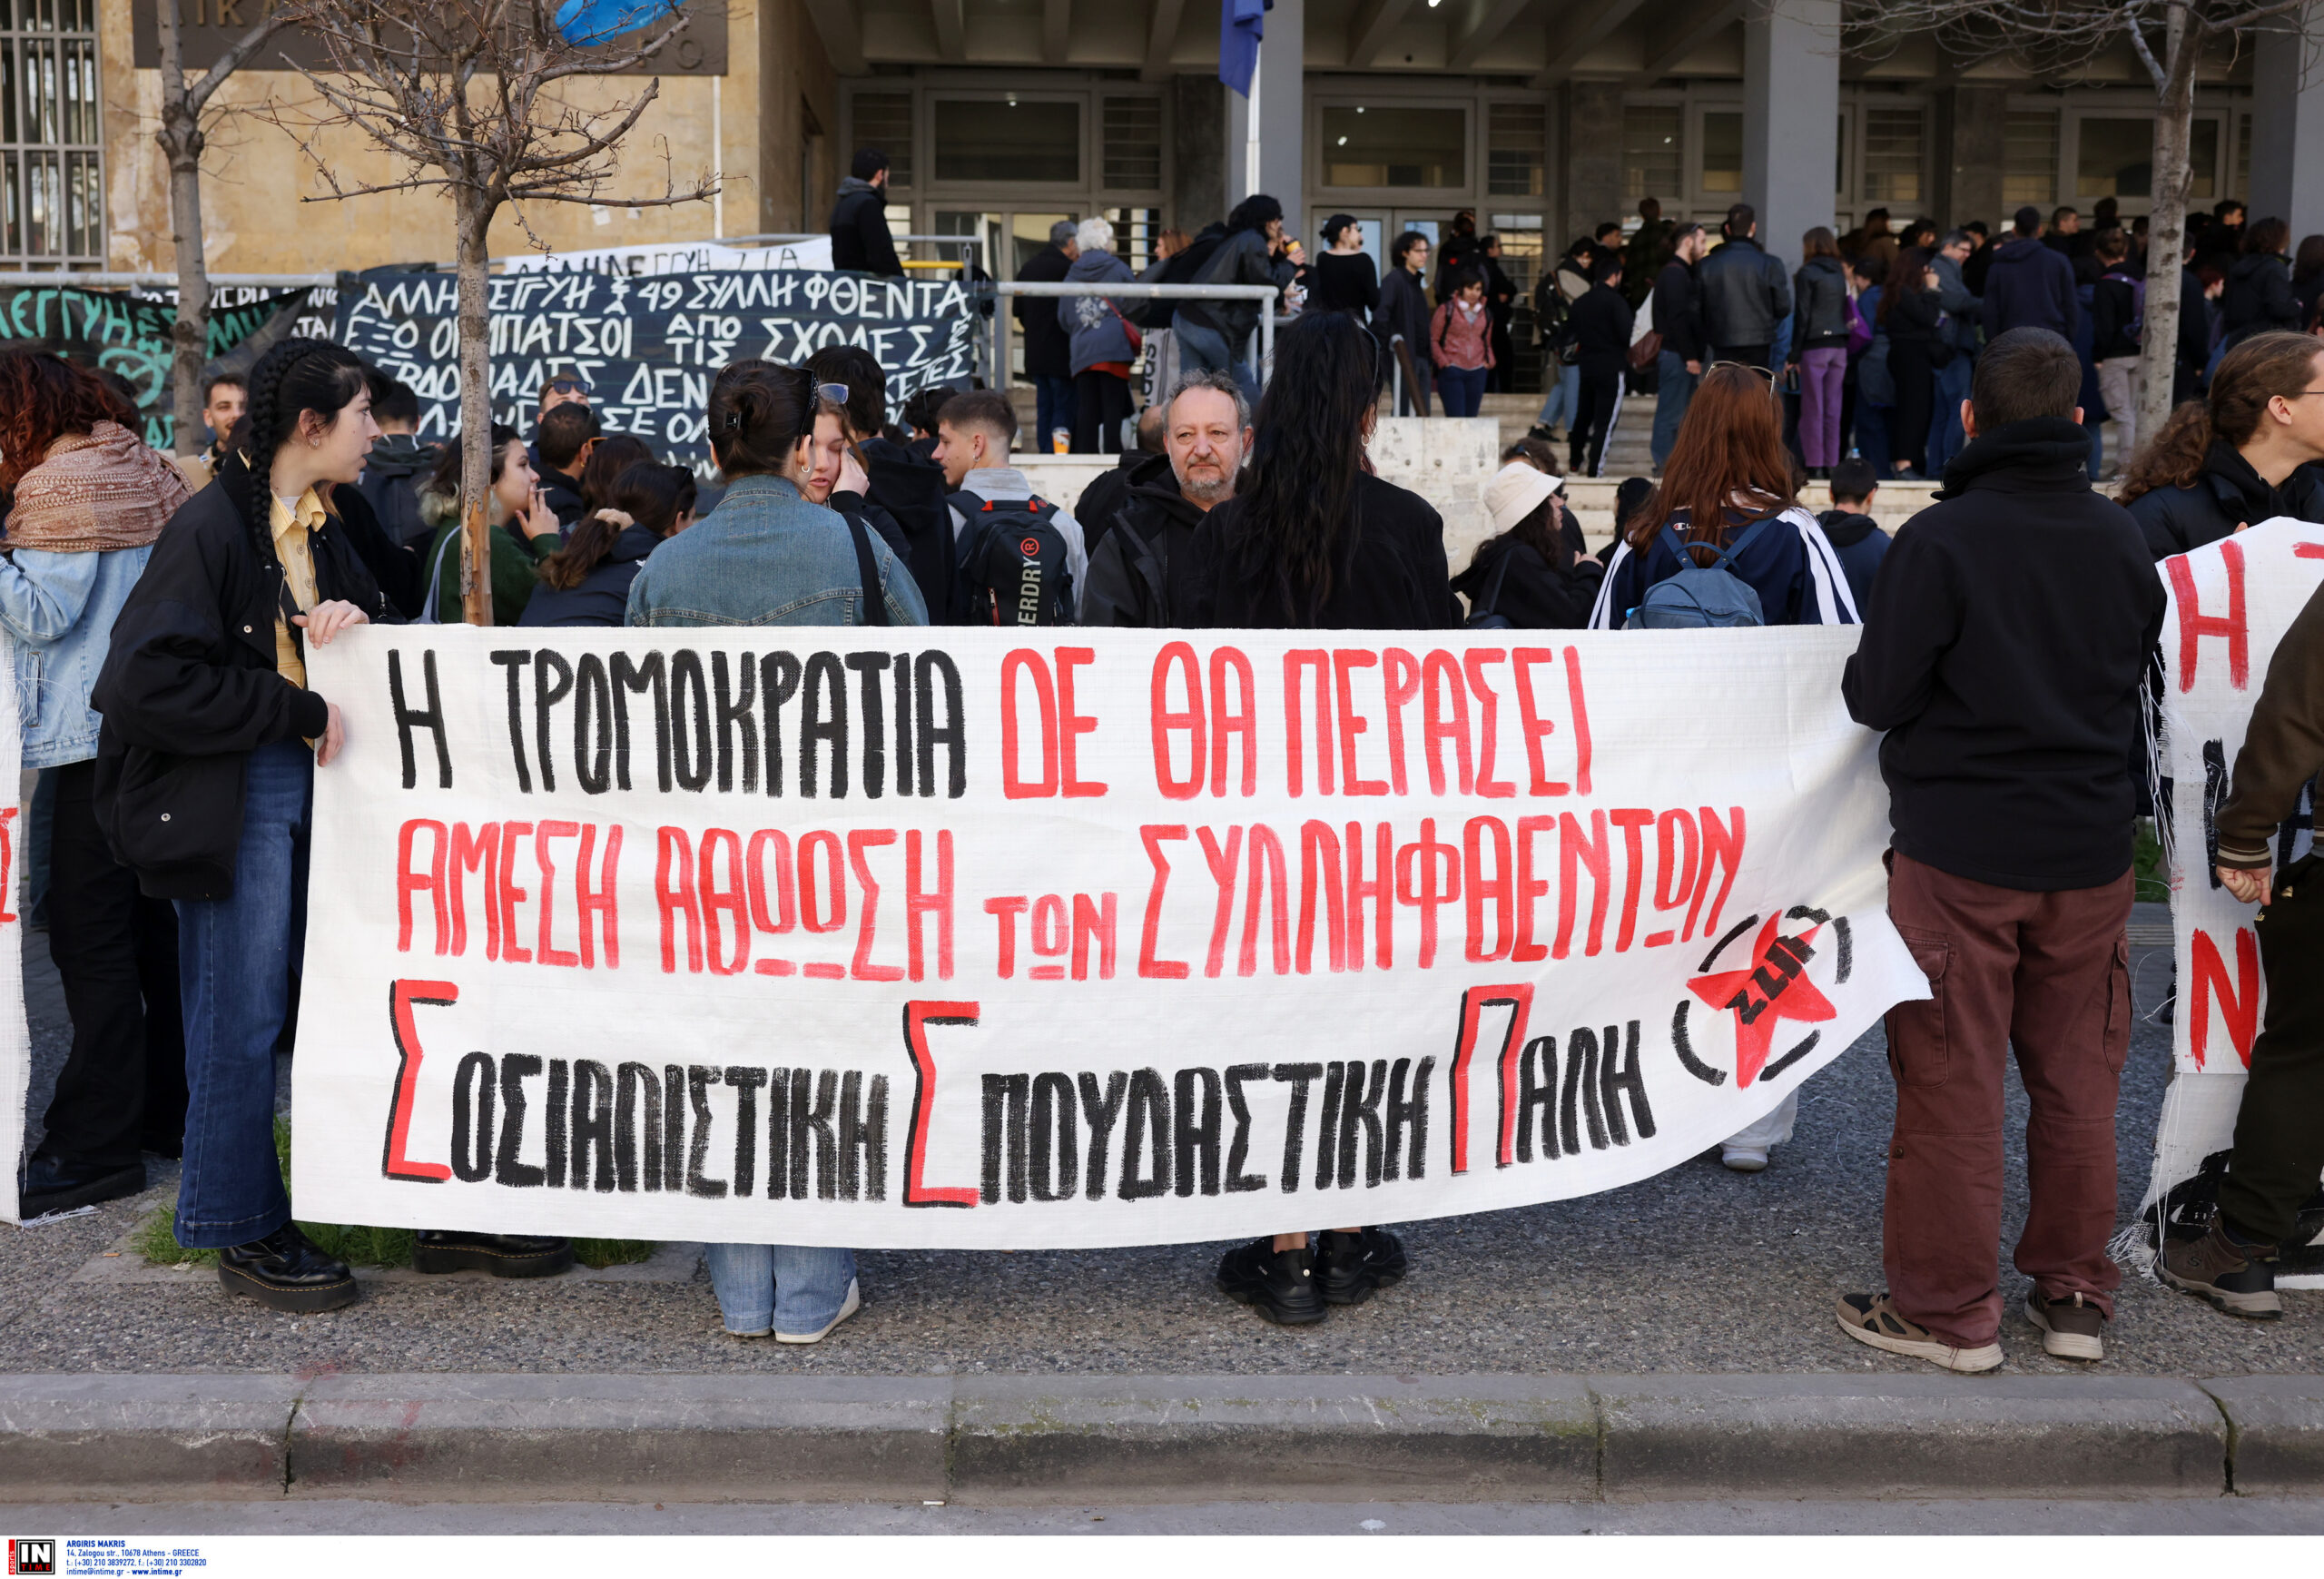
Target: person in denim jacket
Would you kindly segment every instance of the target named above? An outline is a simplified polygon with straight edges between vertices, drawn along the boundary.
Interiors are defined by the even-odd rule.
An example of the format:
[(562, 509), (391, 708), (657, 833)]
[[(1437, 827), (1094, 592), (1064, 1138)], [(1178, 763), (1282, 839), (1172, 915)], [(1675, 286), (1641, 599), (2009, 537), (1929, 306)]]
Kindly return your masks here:
[(25, 768), (56, 771), (50, 893), (51, 938), (74, 1028), (73, 1046), (44, 1120), (45, 1134), (22, 1180), (25, 1219), (134, 1194), (146, 1186), (141, 1151), (178, 1156), (187, 1102), (173, 915), (168, 902), (141, 896), (134, 874), (113, 861), (92, 805), (100, 720), (88, 703), (117, 617), (172, 511), (190, 496), (179, 470), (130, 431), (139, 419), (94, 375), (48, 353), (8, 352), (0, 362), (0, 484), (15, 493), (0, 563), (0, 617), (14, 670)]
[[(819, 411), (844, 405), (845, 386), (820, 386), (807, 370), (753, 360), (731, 364), (716, 375), (708, 401), (708, 427), (713, 456), (729, 486), (716, 508), (698, 523), (656, 548), (632, 582), (625, 620), (630, 627), (684, 627), (730, 626), (925, 626), (925, 605), (908, 570), (876, 533), (856, 528), (806, 496), (810, 485), (827, 492), (830, 479), (817, 482), (815, 429)], [(854, 1257), (848, 1248), (716, 1243), (706, 1246), (706, 1259), (725, 1332), (738, 1338), (774, 1337), (782, 1343), (817, 1343), (861, 1307)], [(876, 566), (877, 594), (867, 586), (860, 550)]]

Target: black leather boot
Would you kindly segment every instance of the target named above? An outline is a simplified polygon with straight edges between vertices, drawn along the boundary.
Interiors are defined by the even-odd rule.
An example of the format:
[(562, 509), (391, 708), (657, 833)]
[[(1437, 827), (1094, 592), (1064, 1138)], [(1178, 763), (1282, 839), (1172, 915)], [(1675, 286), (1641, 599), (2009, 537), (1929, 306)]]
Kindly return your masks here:
[(265, 1238), (220, 1250), (220, 1281), (228, 1292), (252, 1298), (272, 1309), (294, 1313), (320, 1312), (356, 1303), (359, 1295), (349, 1266), (320, 1250), (291, 1223), (287, 1222)]
[(575, 1263), (570, 1239), (563, 1238), (488, 1234), (461, 1230), (420, 1230), (416, 1233), (413, 1270), (424, 1274), (449, 1273), (466, 1269), (484, 1270), (497, 1278), (519, 1278), (552, 1276), (570, 1268)]

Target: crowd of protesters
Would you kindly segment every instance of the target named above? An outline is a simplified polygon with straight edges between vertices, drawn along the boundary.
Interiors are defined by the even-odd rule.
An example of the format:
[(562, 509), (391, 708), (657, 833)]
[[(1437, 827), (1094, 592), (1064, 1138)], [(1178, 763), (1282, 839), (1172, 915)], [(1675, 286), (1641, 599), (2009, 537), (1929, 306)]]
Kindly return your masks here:
[[(1837, 1317), (1851, 1337), (1962, 1371), (1999, 1365), (2003, 1065), (2014, 1049), (2031, 1100), (2031, 1211), (2015, 1255), (2047, 1352), (2096, 1360), (2112, 1309), (2115, 1101), (2129, 1029), (2126, 955), (2142, 690), (2163, 613), (2155, 563), (2277, 515), (2324, 522), (2324, 343), (2312, 334), (2324, 241), (2302, 291), (2283, 257), (2285, 227), (2223, 204), (2183, 261), (2191, 320), (2171, 373), (2190, 396), (2129, 459), (2117, 500), (2093, 489), (2093, 390), (2129, 405), (2142, 370), (2142, 236), (2023, 211), (2006, 238), (1873, 215), (1846, 236), (1811, 229), (1795, 272), (1761, 247), (1748, 206), (1728, 210), (1717, 240), (1647, 205), (1637, 235), (1609, 225), (1556, 262), (1550, 408), (1568, 424), (1565, 474), (1596, 471), (1632, 371), (1654, 369), (1658, 479), (1621, 486), (1614, 538), (1594, 556), (1566, 498), (1553, 431), (1512, 445), (1482, 494), (1492, 533), (1456, 568), (1431, 503), (1378, 476), (1365, 456), (1381, 414), (1404, 409), (1468, 414), (1509, 360), (1509, 280), (1472, 222), (1394, 239), (1380, 278), (1348, 215), (1327, 220), (1312, 264), (1263, 194), (1196, 237), (1171, 236), (1153, 273), (1304, 292), (1261, 395), (1247, 360), (1258, 303), (1022, 298), (1039, 449), (1118, 440), (1144, 338), (1167, 327), (1181, 374), (1142, 414), (1125, 460), (1062, 508), (1015, 466), (1020, 419), (1002, 390), (919, 391), (892, 426), (887, 373), (860, 347), (724, 367), (708, 389), (709, 482), (600, 423), (586, 380), (560, 371), (543, 383), (530, 436), (494, 423), (484, 507), (495, 622), (563, 627), (1038, 625), (1300, 629), (1864, 627), (1842, 696), (1881, 745), (1893, 827), (1890, 912), (1935, 994), (1887, 1017), (1899, 1108), (1889, 1158), (1885, 1293), (1845, 1296)], [(293, 1017), (315, 775), (345, 745), (340, 707), (308, 686), (306, 653), (364, 622), (456, 622), (462, 615), (460, 445), (421, 440), (413, 391), (329, 341), (289, 339), (205, 392), (211, 449), (174, 467), (135, 438), (136, 411), (103, 379), (45, 352), (0, 352), (0, 615), (16, 669), (26, 766), (54, 776), (45, 830), (46, 912), (74, 1038), (20, 1189), (26, 1219), (136, 1193), (147, 1152), (183, 1159), (174, 1229), (182, 1245), (217, 1249), (225, 1288), (281, 1311), (329, 1310), (357, 1298), (352, 1273), (293, 1224), (274, 1150), (275, 1060)], [(2237, 1315), (2279, 1314), (2267, 1263), (2324, 1167), (2314, 976), (2285, 951), (2311, 948), (2315, 903), (2273, 870), (2269, 839), (2324, 761), (2324, 618), (2312, 605), (2279, 653), (2219, 823), (2221, 881), (2265, 912), (2269, 1012), (2217, 1222), (2162, 1256), (2167, 1279)], [(1406, 1276), (1405, 1249), (1385, 1227), (1358, 1224), (1263, 1237), (1219, 1261), (1217, 1288), (1280, 1324), (1310, 1325)], [(814, 1343), (862, 1304), (852, 1252), (828, 1247), (712, 1245), (707, 1261), (727, 1332)], [(429, 1230), (414, 1264), (537, 1277), (572, 1264), (566, 1239)], [(1055, 279), (1126, 280), (1109, 224), (1092, 219), (1053, 233)], [(878, 167), (857, 170), (832, 220), (875, 268), (886, 240)], [(1871, 518), (1883, 484), (1941, 465), (1946, 489), (1892, 539)], [(1756, 1172), (1790, 1134), (1796, 1096), (1721, 1148), (1728, 1167)], [(1818, 517), (1799, 501), (1810, 475), (1828, 479), (1834, 507)], [(1641, 311), (1659, 341), (1635, 352)]]

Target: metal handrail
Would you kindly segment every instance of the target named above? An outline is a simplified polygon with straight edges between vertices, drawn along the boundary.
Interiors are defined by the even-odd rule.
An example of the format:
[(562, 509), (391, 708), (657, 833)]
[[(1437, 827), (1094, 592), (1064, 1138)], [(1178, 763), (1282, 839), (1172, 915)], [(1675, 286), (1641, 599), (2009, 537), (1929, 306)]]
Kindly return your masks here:
[[(1188, 284), (1130, 281), (995, 281), (993, 288), (997, 295), (1054, 298), (1089, 296), (1274, 301), (1281, 289), (1269, 285)], [(1257, 355), (1254, 371), (1263, 383), (1272, 362), (1276, 314), (1270, 311), (1260, 311)], [(1011, 314), (995, 311), (996, 387), (1007, 387)]]

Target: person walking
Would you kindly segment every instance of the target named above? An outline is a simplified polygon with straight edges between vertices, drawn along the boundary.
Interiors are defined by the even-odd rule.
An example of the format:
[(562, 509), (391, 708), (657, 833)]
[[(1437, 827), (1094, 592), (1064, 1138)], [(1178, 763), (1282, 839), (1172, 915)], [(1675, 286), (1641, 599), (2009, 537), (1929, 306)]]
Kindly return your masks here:
[(1841, 423), (1849, 335), (1847, 281), (1835, 235), (1827, 227), (1817, 226), (1806, 232), (1802, 240), (1803, 262), (1793, 281), (1794, 329), (1790, 363), (1797, 370), (1800, 396), (1799, 435), (1803, 457), (1812, 477), (1824, 478), (1842, 460)]
[(2014, 217), (2014, 237), (1997, 249), (1984, 279), (1982, 298), (1983, 325), (1988, 342), (2019, 328), (2043, 328), (2072, 342), (2079, 313), (2073, 264), (2063, 253), (2042, 243), (2043, 227), (2038, 210), (2029, 205), (2020, 208)]
[(1672, 232), (1670, 255), (1655, 278), (1651, 308), (1653, 331), (1662, 336), (1657, 360), (1658, 383), (1649, 454), (1658, 471), (1666, 462), (1709, 354), (1703, 340), (1701, 300), (1695, 272), (1709, 242), (1700, 225), (1689, 222)]
[[(537, 565), (561, 546), (560, 526), (535, 478), (526, 445), (510, 428), (495, 422), (489, 430), (493, 461), (486, 503), (489, 548), (488, 566), (495, 626), (518, 625), (537, 581)], [(424, 607), (433, 610), (433, 623), (458, 624), (464, 617), (460, 579), (462, 514), (459, 505), (462, 451), (457, 438), (446, 445), (434, 473), (420, 497), (420, 515), (435, 534), (423, 551)]]
[[(1296, 265), (1287, 255), (1282, 204), (1271, 196), (1256, 192), (1238, 204), (1227, 218), (1228, 237), (1198, 274), (1196, 283), (1216, 285), (1270, 285), (1278, 292), (1292, 283)], [(1272, 301), (1196, 299), (1186, 300), (1178, 308), (1174, 321), (1184, 368), (1229, 371), (1244, 381), (1247, 398), (1256, 400), (1258, 385), (1247, 361), (1251, 340), (1262, 311), (1273, 311)]]
[(1592, 268), (1593, 286), (1574, 304), (1571, 314), (1576, 360), (1580, 370), (1581, 399), (1569, 437), (1570, 471), (1587, 477), (1599, 477), (1619, 419), (1634, 319), (1633, 311), (1620, 291), (1621, 260), (1618, 252), (1607, 252)]
[(1080, 613), (1083, 625), (1167, 629), (1187, 624), (1192, 614), (1193, 538), (1209, 512), (1231, 498), (1250, 441), (1249, 411), (1239, 383), (1225, 372), (1198, 372), (1183, 377), (1165, 406), (1164, 453), (1133, 472), (1125, 496), (1108, 521), (1092, 552)]
[[(1076, 398), (1073, 448), (1074, 452), (1118, 454), (1123, 449), (1122, 428), (1131, 410), (1129, 370), (1142, 346), (1142, 334), (1125, 316), (1123, 301), (1103, 296), (1068, 296), (1056, 302), (1059, 321), (1069, 337), (1068, 359)], [(1070, 283), (1106, 283), (1131, 281), (1132, 271), (1112, 250), (1116, 233), (1109, 221), (1095, 216), (1081, 222), (1077, 232), (1077, 252), (1066, 278)]]
[(1360, 324), (1369, 326), (1381, 302), (1382, 289), (1373, 257), (1363, 249), (1363, 227), (1351, 216), (1342, 213), (1330, 216), (1321, 229), (1326, 250), (1317, 256), (1311, 271), (1310, 310), (1346, 313)]
[(2273, 331), (2247, 339), (2222, 357), (2205, 400), (2181, 404), (2131, 462), (2116, 497), (2141, 528), (2152, 558), (2157, 561), (2192, 550), (2279, 516), (2324, 523), (2324, 480), (2314, 463), (2324, 460), (2324, 405), (2314, 394), (2324, 386), (2324, 343), (2307, 334)]
[(840, 182), (829, 225), (833, 269), (865, 272), (900, 279), (905, 272), (895, 250), (886, 214), (890, 162), (884, 152), (870, 147), (857, 149), (852, 159), (850, 175)]
[(1705, 331), (1715, 360), (1738, 362), (1748, 367), (1767, 368), (1778, 327), (1792, 311), (1791, 291), (1781, 262), (1768, 255), (1756, 239), (1756, 212), (1750, 204), (1732, 204), (1721, 229), (1722, 243), (1705, 257), (1698, 269)]
[(2299, 1224), (2324, 1164), (2324, 1025), (2317, 962), (2324, 949), (2316, 883), (2324, 854), (2313, 851), (2277, 867), (2279, 832), (2300, 814), (2301, 801), (2324, 765), (2324, 591), (2311, 597), (2277, 645), (2233, 765), (2231, 792), (2214, 815), (2216, 879), (2239, 903), (2260, 906), (2254, 923), (2264, 981), (2263, 1017), (2240, 1096), (2227, 1166), (2210, 1227), (2199, 1239), (2163, 1241), (2155, 1269), (2162, 1281), (2238, 1317), (2272, 1321), (2283, 1314), (2272, 1266), (2281, 1248), (2299, 1242)]
[[(1404, 630), (1458, 627), (1461, 614), (1449, 585), (1441, 519), (1425, 500), (1375, 476), (1364, 452), (1374, 426), (1382, 384), (1379, 360), (1369, 340), (1339, 314), (1301, 319), (1278, 337), (1275, 370), (1254, 423), (1247, 477), (1232, 498), (1207, 513), (1195, 535), (1192, 626), (1204, 628)], [(1375, 1226), (1337, 1229), (1316, 1237), (1299, 1229), (1260, 1238), (1223, 1256), (1214, 1279), (1221, 1293), (1281, 1325), (1306, 1325), (1324, 1320), (1330, 1307), (1360, 1304), (1406, 1275), (1407, 1257), (1397, 1235)]]
[(0, 495), (12, 496), (0, 567), (0, 621), (15, 676), (23, 768), (48, 775), (54, 787), (47, 836), (49, 942), (71, 1022), (72, 1042), (19, 1186), (19, 1217), (25, 1221), (139, 1193), (147, 1186), (142, 1152), (179, 1157), (187, 1106), (174, 915), (167, 901), (141, 894), (134, 873), (113, 857), (96, 814), (94, 794), (100, 722), (89, 701), (118, 613), (143, 573), (166, 522), (191, 495), (178, 468), (136, 438), (137, 413), (92, 374), (44, 351), (0, 352)]
[(1578, 532), (1570, 529), (1571, 517), (1558, 493), (1563, 480), (1522, 459), (1507, 461), (1483, 487), (1483, 502), (1494, 534), (1477, 546), (1469, 567), (1452, 580), (1452, 589), (1467, 598), (1472, 626), (1483, 618), (1520, 629), (1585, 629), (1605, 571), (1597, 560), (1577, 552)]
[(1952, 354), (1935, 370), (1934, 403), (1925, 459), (1928, 476), (1938, 477), (1965, 441), (1959, 411), (1968, 398), (1982, 314), (1982, 302), (1967, 283), (1963, 271), (1979, 239), (1966, 228), (1946, 232), (1930, 259), (1930, 267), (1936, 276), (1941, 322), (1939, 343)]
[(2144, 281), (2130, 272), (2128, 240), (2118, 228), (2100, 233), (2092, 251), (2102, 274), (2092, 288), (2092, 351), (2100, 400), (2116, 424), (2115, 449), (2120, 465), (2126, 470), (2136, 449), (2144, 291)]
[(1433, 370), (1428, 352), (1431, 311), (1423, 284), (1428, 265), (1430, 244), (1424, 233), (1408, 230), (1397, 237), (1391, 249), (1392, 266), (1381, 291), (1381, 298), (1374, 321), (1374, 332), (1401, 374), (1397, 415), (1429, 416)]
[(1948, 471), (1946, 494), (1906, 525), (1891, 548), (1841, 688), (1852, 717), (1886, 735), (1879, 755), (1891, 798), (1890, 917), (1930, 983), (1931, 997), (1896, 1004), (1886, 1021), (1897, 1108), (1888, 1165), (1884, 1253), (1888, 1291), (1844, 1295), (1836, 1311), (1842, 1331), (1866, 1345), (1959, 1371), (1988, 1371), (2003, 1363), (1994, 1247), (2003, 1227), (2004, 1066), (2014, 1049), (2033, 1108), (2026, 1133), (2031, 1205), (2014, 1262), (2034, 1282), (2024, 1309), (2053, 1357), (2100, 1360), (2120, 1271), (2105, 1252), (2116, 1215), (2115, 1108), (2132, 1018), (2125, 932), (2132, 899), (2133, 791), (2128, 763), (2147, 662), (2163, 627), (2165, 597), (2130, 513), (2090, 489), (2077, 399), (2081, 365), (2063, 336), (2032, 328), (1991, 341), (1974, 370), (1968, 444)]
[(1935, 392), (1935, 373), (1939, 358), (1949, 360), (1952, 352), (1939, 342), (1940, 314), (1937, 276), (1928, 265), (1928, 254), (1915, 248), (1900, 252), (1882, 291), (1876, 319), (1890, 345), (1889, 370), (1896, 391), (1890, 423), (1890, 468), (1893, 478), (1920, 479), (1926, 475), (1925, 445)]
[(2229, 269), (2221, 296), (2221, 347), (2230, 349), (2253, 335), (2272, 330), (2300, 331), (2306, 322), (2291, 282), (2291, 261), (2285, 252), (2290, 244), (2290, 226), (2280, 218), (2268, 217), (2249, 226), (2242, 252)]
[(1485, 299), (1486, 282), (1482, 271), (1472, 263), (1454, 271), (1447, 280), (1448, 293), (1431, 319), (1429, 345), (1446, 417), (1471, 418), (1479, 415), (1489, 373), (1495, 365), (1492, 344), (1492, 316)]
[[(695, 525), (651, 553), (629, 587), (625, 623), (631, 627), (925, 626), (925, 605), (900, 559), (874, 534), (808, 500), (803, 490), (816, 468), (814, 436), (822, 397), (809, 371), (754, 359), (731, 363), (713, 381), (706, 412), (713, 459), (729, 486), (714, 508)], [(848, 1248), (713, 1242), (704, 1255), (725, 1333), (743, 1340), (772, 1336), (780, 1343), (815, 1344), (862, 1307), (854, 1254)]]
[(624, 622), (629, 587), (657, 544), (691, 526), (697, 489), (691, 469), (647, 460), (631, 465), (613, 485), (606, 502), (583, 518), (539, 567), (540, 583), (517, 624), (530, 627), (620, 627)]
[[(1024, 370), (1036, 390), (1036, 449), (1049, 453), (1069, 447), (1078, 408), (1072, 375), (1070, 337), (1059, 315), (1054, 299), (1019, 295), (1010, 307), (1024, 339)], [(1061, 220), (1051, 225), (1048, 244), (1025, 262), (1016, 277), (1019, 282), (1055, 283), (1064, 282), (1079, 253), (1078, 227), (1074, 221)]]

